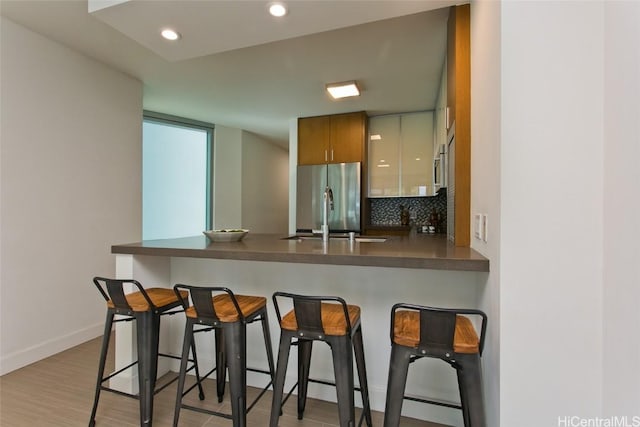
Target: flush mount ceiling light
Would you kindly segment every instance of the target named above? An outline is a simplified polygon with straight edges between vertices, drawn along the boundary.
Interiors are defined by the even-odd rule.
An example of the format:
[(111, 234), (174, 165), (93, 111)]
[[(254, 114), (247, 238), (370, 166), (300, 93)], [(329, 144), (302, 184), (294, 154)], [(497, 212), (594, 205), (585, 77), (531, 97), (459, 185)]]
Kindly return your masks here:
[(279, 2), (269, 3), (268, 9), (270, 14), (275, 17), (281, 17), (287, 14), (287, 10), (286, 6), (282, 3)]
[(166, 28), (161, 30), (161, 35), (164, 39), (168, 40), (173, 41), (177, 40), (181, 38), (181, 35), (176, 31), (170, 28)]
[(355, 81), (346, 81), (348, 82), (331, 83), (326, 85), (326, 89), (332, 97), (334, 99), (340, 99), (342, 98), (359, 96), (360, 92), (358, 87)]

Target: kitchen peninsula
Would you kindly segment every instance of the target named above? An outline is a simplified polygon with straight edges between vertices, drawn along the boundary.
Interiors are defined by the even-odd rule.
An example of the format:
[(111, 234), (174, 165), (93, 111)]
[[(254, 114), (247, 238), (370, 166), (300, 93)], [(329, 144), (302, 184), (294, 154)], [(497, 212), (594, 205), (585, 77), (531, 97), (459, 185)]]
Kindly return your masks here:
[[(137, 279), (147, 286), (172, 286), (177, 283), (200, 285), (225, 285), (240, 294), (262, 295), (269, 298), (276, 291), (340, 296), (350, 303), (361, 305), (364, 344), (372, 406), (374, 410), (383, 411), (390, 350), (389, 335), (389, 316), (392, 305), (397, 302), (409, 302), (433, 306), (477, 308), (478, 288), (489, 270), (489, 260), (469, 248), (456, 247), (442, 235), (414, 234), (407, 236), (392, 236), (383, 241), (365, 238), (361, 241), (351, 241), (347, 238), (333, 238), (325, 245), (321, 239), (290, 238), (286, 235), (249, 233), (242, 241), (229, 243), (211, 242), (206, 236), (199, 236), (114, 245), (111, 252), (116, 255), (116, 277)], [(459, 402), (456, 378), (444, 364), (431, 366), (427, 362), (429, 373), (408, 379), (407, 393)], [(408, 402), (404, 406), (404, 415), (454, 425), (461, 425), (462, 417), (458, 410)], [(135, 338), (128, 325), (119, 325), (116, 334), (116, 363), (119, 367), (132, 359)], [(316, 345), (314, 349), (311, 377), (332, 380), (333, 374), (328, 346)], [(173, 316), (161, 339), (161, 351), (176, 352), (181, 346), (183, 322), (180, 316)], [(260, 332), (251, 327), (247, 331), (248, 340), (256, 351), (248, 351), (248, 366), (263, 366)], [(198, 359), (205, 368), (213, 367), (213, 343), (198, 342)], [(320, 399), (335, 400), (335, 392), (325, 386), (310, 384), (309, 395)], [(273, 343), (276, 349), (280, 331), (272, 307), (269, 311)], [(263, 386), (264, 378), (248, 374), (248, 385)], [(160, 365), (160, 373), (177, 369), (176, 365)], [(135, 379), (121, 383), (122, 388), (135, 387)], [(295, 369), (286, 383), (289, 388), (295, 381)]]
[(203, 235), (183, 238), (145, 241), (138, 243), (112, 246), (112, 253), (121, 254), (220, 259), (298, 263), (410, 268), (469, 271), (489, 271), (489, 261), (470, 248), (457, 247), (447, 242), (444, 235), (417, 234), (410, 236), (393, 236), (381, 239), (356, 238), (356, 242), (351, 242), (346, 238), (332, 238), (326, 246), (321, 239), (308, 238), (304, 235), (299, 238), (268, 234), (250, 234), (240, 242), (220, 243), (213, 243)]

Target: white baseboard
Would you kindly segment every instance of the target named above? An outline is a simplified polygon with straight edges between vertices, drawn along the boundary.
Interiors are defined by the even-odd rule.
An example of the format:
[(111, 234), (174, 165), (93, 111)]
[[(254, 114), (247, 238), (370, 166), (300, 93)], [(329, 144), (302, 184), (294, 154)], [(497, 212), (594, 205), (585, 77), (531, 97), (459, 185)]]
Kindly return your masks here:
[(0, 358), (0, 375), (4, 375), (15, 370), (23, 367), (48, 357), (102, 335), (104, 328), (104, 323), (98, 323), (63, 336), (50, 339), (39, 344), (5, 355)]

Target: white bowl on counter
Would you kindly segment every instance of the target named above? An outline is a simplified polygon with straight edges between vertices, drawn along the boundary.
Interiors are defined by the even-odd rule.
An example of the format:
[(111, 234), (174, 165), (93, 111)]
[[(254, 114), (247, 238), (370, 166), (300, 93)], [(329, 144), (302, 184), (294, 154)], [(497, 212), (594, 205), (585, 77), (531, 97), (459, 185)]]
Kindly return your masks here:
[(208, 238), (214, 242), (234, 242), (241, 241), (245, 237), (249, 230), (243, 229), (219, 229), (215, 230), (208, 230), (203, 232)]

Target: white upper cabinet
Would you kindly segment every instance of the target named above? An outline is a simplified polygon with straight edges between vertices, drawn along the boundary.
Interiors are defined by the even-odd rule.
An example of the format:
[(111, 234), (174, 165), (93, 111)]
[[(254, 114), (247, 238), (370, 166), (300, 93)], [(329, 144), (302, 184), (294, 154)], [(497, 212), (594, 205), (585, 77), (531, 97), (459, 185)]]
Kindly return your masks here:
[(369, 147), (368, 154), (369, 186), (368, 193), (369, 197), (433, 196), (432, 167), (433, 162), (434, 118), (433, 111), (371, 117), (369, 121)]
[(446, 154), (448, 146), (447, 133), (448, 128), (447, 121), (447, 72), (446, 63), (442, 73), (439, 92), (434, 113), (434, 117), (433, 166), (434, 191), (438, 191), (440, 188), (447, 187), (447, 158)]
[(445, 60), (445, 66), (441, 78), (439, 91), (436, 103), (436, 107), (434, 121), (434, 141), (433, 145), (434, 151), (433, 155), (434, 159), (439, 157), (440, 151), (442, 146), (446, 146), (448, 142), (447, 137), (448, 124), (447, 123), (447, 81), (446, 58)]

